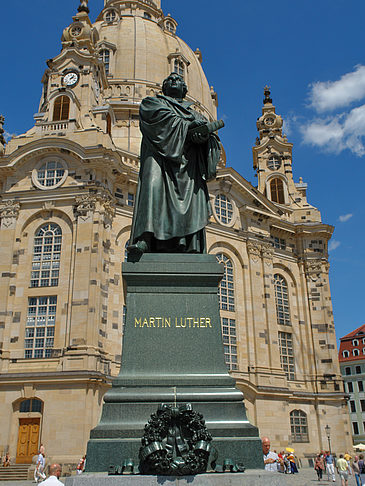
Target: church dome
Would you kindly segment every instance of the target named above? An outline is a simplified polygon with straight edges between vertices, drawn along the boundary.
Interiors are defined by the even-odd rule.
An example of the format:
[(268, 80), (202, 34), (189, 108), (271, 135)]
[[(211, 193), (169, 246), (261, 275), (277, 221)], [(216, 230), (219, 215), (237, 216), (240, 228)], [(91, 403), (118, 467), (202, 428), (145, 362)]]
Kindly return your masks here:
[(104, 62), (110, 87), (109, 97), (111, 101), (118, 98), (128, 102), (137, 104), (146, 96), (158, 94), (161, 90), (162, 82), (173, 70), (182, 74), (188, 87), (188, 93), (187, 98), (194, 102), (195, 108), (210, 119), (216, 119), (217, 97), (209, 85), (201, 65), (202, 56), (199, 50), (194, 51), (182, 40), (176, 34), (177, 22), (169, 15), (165, 16), (160, 7), (160, 1), (144, 0), (125, 1), (117, 0), (108, 0), (93, 26), (98, 30), (100, 39), (97, 45), (100, 57)]

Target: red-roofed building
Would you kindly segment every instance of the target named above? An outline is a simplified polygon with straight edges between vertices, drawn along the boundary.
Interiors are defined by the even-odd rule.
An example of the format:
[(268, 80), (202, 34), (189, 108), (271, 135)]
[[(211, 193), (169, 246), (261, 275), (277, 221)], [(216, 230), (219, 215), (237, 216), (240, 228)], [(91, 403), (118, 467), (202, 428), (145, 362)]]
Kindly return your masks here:
[(340, 343), (339, 358), (341, 373), (343, 377), (344, 381), (345, 390), (350, 396), (348, 403), (354, 443), (359, 443), (365, 441), (365, 394), (364, 390), (365, 372), (365, 324), (350, 333), (340, 339)]

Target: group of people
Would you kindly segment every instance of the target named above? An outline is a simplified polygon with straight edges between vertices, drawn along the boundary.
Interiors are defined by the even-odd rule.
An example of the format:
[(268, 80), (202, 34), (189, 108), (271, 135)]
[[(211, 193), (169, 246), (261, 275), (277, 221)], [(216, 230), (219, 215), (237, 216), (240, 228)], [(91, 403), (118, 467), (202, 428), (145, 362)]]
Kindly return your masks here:
[(270, 439), (267, 437), (263, 437), (262, 442), (263, 458), (264, 460), (265, 470), (273, 472), (280, 472), (288, 474), (294, 474), (298, 473), (297, 459), (291, 451), (288, 452), (282, 451), (278, 453), (270, 450)]
[(341, 479), (342, 486), (348, 486), (348, 477), (354, 475), (357, 486), (362, 486), (365, 482), (365, 464), (363, 455), (355, 456), (354, 460), (351, 462), (352, 458), (348, 453), (340, 454), (338, 458), (334, 457), (330, 451), (319, 453), (316, 457), (314, 467), (317, 473), (318, 480), (321, 480), (325, 470), (329, 481), (336, 482), (335, 473), (335, 469), (336, 469)]
[[(46, 480), (45, 467), (45, 449), (43, 444), (41, 444), (38, 455), (34, 475), (35, 482), (37, 483), (41, 481), (39, 484), (44, 486), (49, 485), (64, 485), (59, 479), (61, 475), (62, 469), (60, 465), (56, 463), (52, 464), (49, 469), (49, 476)], [(77, 474), (81, 474), (85, 470), (86, 460), (86, 454), (80, 460), (77, 466), (76, 471)]]

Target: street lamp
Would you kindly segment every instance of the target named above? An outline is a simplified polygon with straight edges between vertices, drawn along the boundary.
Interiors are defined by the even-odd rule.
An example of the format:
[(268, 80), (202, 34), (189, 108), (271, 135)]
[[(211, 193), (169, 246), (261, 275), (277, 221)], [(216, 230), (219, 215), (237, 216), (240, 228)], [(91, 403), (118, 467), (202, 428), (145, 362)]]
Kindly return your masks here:
[(331, 437), (330, 435), (331, 431), (331, 427), (327, 424), (325, 428), (326, 435), (327, 435), (329, 451), (331, 454), (331, 443), (330, 439)]

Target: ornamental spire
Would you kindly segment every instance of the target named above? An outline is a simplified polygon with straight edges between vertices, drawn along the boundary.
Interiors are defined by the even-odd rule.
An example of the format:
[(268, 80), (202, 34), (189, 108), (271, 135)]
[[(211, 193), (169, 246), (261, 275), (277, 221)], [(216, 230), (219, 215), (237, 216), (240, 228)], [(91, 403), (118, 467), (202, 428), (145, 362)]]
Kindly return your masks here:
[(4, 154), (5, 150), (5, 146), (6, 142), (3, 133), (4, 135), (4, 131), (3, 127), (5, 119), (3, 115), (0, 115), (0, 155)]
[(88, 7), (88, 0), (80, 0), (80, 6), (78, 8), (78, 12), (86, 12), (88, 15), (90, 11)]
[(272, 104), (272, 98), (270, 97), (271, 91), (271, 87), (267, 85), (265, 85), (264, 90), (264, 95), (265, 97), (263, 101), (264, 104)]

